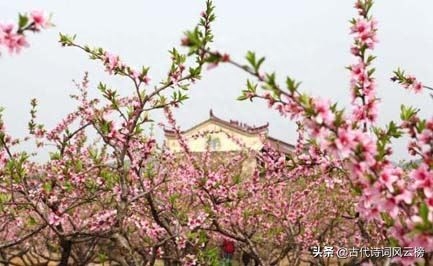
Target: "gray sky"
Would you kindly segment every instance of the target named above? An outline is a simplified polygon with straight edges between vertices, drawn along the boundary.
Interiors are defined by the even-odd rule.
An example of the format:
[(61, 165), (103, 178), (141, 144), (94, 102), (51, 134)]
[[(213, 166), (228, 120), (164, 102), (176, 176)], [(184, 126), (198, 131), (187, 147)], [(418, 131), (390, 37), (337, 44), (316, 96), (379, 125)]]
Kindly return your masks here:
[[(80, 79), (85, 71), (89, 71), (92, 87), (101, 81), (117, 86), (124, 94), (132, 89), (129, 84), (108, 76), (100, 64), (89, 60), (84, 53), (72, 48), (63, 48), (57, 43), (59, 32), (78, 35), (77, 42), (102, 47), (122, 57), (125, 62), (133, 66), (150, 66), (152, 82), (158, 82), (166, 73), (169, 63), (168, 49), (178, 45), (184, 31), (194, 26), (204, 5), (204, 1), (159, 1), (137, 0), (122, 1), (106, 0), (20, 1), (0, 0), (0, 21), (16, 21), (18, 12), (40, 9), (53, 13), (53, 21), (57, 26), (42, 33), (30, 36), (31, 48), (24, 50), (19, 56), (9, 56), (4, 50), (0, 62), (0, 105), (6, 108), (5, 119), (11, 133), (22, 136), (27, 127), (30, 98), (37, 97), (40, 103), (40, 119), (51, 127), (75, 106), (68, 96), (74, 89), (72, 79)], [(275, 70), (282, 80), (287, 74), (303, 82), (302, 89), (340, 102), (340, 106), (349, 103), (349, 73), (343, 68), (354, 61), (348, 51), (351, 44), (348, 20), (355, 15), (352, 1), (331, 0), (319, 1), (270, 0), (266, 1), (250, 0), (227, 1), (215, 0), (217, 20), (214, 24), (215, 42), (214, 46), (230, 54), (232, 58), (242, 60), (247, 50), (252, 50), (266, 57), (265, 70)], [(377, 2), (373, 11), (379, 22), (379, 43), (375, 53), (378, 57), (376, 63), (379, 88), (381, 124), (397, 116), (401, 102), (423, 108), (423, 113), (426, 117), (433, 101), (426, 95), (414, 95), (389, 81), (392, 71), (400, 66), (412, 73), (427, 84), (433, 85), (433, 48), (433, 17), (431, 13), (433, 2), (429, 0), (408, 1), (404, 0), (383, 0)], [(275, 112), (268, 110), (264, 104), (235, 101), (244, 87), (246, 75), (227, 65), (204, 73), (204, 79), (191, 88), (189, 100), (175, 114), (181, 126), (187, 128), (208, 118), (209, 108), (213, 108), (215, 115), (225, 119), (235, 119), (257, 125), (270, 121), (270, 135), (292, 143), (296, 137), (294, 123), (283, 119)], [(405, 145), (396, 145), (397, 158), (402, 158)]]

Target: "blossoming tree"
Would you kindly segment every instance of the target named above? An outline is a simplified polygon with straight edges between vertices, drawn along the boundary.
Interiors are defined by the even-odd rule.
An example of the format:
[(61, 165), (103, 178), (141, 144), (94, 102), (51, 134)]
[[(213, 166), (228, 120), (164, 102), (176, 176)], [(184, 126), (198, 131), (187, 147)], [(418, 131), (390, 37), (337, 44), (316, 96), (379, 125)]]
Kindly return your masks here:
[[(424, 262), (428, 264), (432, 258), (433, 238), (431, 234), (432, 216), (431, 194), (432, 162), (432, 119), (420, 119), (417, 109), (401, 105), (401, 122), (390, 121), (386, 128), (381, 128), (376, 125), (378, 113), (378, 100), (376, 96), (376, 86), (372, 64), (375, 58), (371, 53), (377, 41), (377, 21), (371, 16), (372, 0), (359, 0), (354, 3), (359, 16), (351, 21), (351, 33), (355, 38), (350, 51), (355, 58), (355, 63), (347, 67), (351, 74), (350, 86), (352, 110), (351, 114), (329, 101), (307, 95), (299, 90), (299, 84), (294, 79), (287, 77), (285, 88), (276, 81), (275, 74), (262, 73), (260, 67), (264, 60), (256, 58), (254, 53), (248, 53), (247, 57), (248, 65), (243, 65), (231, 60), (222, 60), (220, 53), (208, 51), (209, 57), (213, 59), (214, 63), (227, 62), (247, 72), (255, 78), (256, 82), (248, 80), (247, 87), (239, 98), (240, 100), (260, 98), (266, 100), (271, 108), (278, 110), (282, 116), (301, 122), (306, 128), (312, 141), (317, 144), (330, 160), (341, 160), (345, 165), (345, 170), (351, 173), (348, 179), (357, 195), (357, 209), (362, 221), (373, 221), (386, 228), (385, 234), (388, 245), (404, 247), (422, 247), (426, 253), (420, 259), (415, 256), (402, 258), (396, 257), (394, 261), (407, 265)], [(413, 164), (406, 169), (393, 164), (389, 158), (392, 153), (391, 144), (392, 139), (401, 137), (405, 133), (411, 138), (408, 147), (409, 154), (419, 158), (419, 163)], [(418, 93), (431, 88), (424, 85), (412, 76), (399, 69), (395, 71), (392, 80), (398, 82), (408, 89)], [(257, 92), (258, 84), (262, 85), (264, 93)]]
[[(87, 73), (82, 82), (76, 84), (79, 93), (71, 97), (77, 101), (77, 109), (69, 114), (52, 130), (37, 121), (37, 101), (32, 99), (29, 125), (29, 136), (21, 140), (10, 135), (0, 116), (0, 263), (11, 264), (18, 257), (33, 265), (36, 259), (57, 261), (61, 265), (86, 265), (92, 262), (108, 261), (122, 265), (155, 265), (157, 260), (163, 260), (166, 265), (218, 265), (218, 243), (222, 237), (236, 241), (245, 261), (252, 260), (258, 265), (275, 265), (287, 258), (293, 266), (305, 261), (315, 264), (330, 263), (305, 254), (311, 246), (372, 246), (385, 245), (423, 247), (426, 253), (423, 258), (393, 258), (396, 262), (408, 265), (430, 261), (433, 247), (431, 231), (433, 215), (432, 164), (433, 120), (421, 119), (414, 108), (402, 106), (401, 122), (390, 122), (385, 129), (376, 126), (378, 102), (374, 74), (372, 51), (376, 43), (377, 24), (370, 14), (373, 4), (372, 0), (357, 0), (355, 6), (359, 16), (351, 21), (351, 30), (354, 40), (351, 50), (356, 62), (348, 67), (351, 74), (350, 86), (352, 109), (349, 113), (327, 100), (310, 96), (300, 91), (298, 82), (288, 76), (284, 89), (276, 80), (276, 75), (262, 72), (263, 59), (248, 51), (246, 66), (235, 61), (227, 54), (212, 51), (210, 47), (213, 37), (210, 25), (215, 18), (213, 5), (209, 0), (196, 28), (186, 33), (181, 44), (189, 48), (185, 55), (174, 48), (170, 53), (172, 63), (167, 75), (159, 84), (152, 87), (148, 67), (136, 69), (123, 62), (120, 57), (103, 49), (78, 44), (72, 36), (60, 34), (61, 45), (79, 49), (102, 64), (108, 74), (122, 76), (131, 82), (131, 91), (126, 96), (102, 82), (97, 87), (101, 97), (90, 99), (87, 93), (90, 88)], [(244, 150), (228, 161), (224, 159), (215, 165), (210, 150), (199, 155), (192, 153), (174, 118), (173, 110), (187, 100), (187, 91), (191, 83), (200, 80), (205, 65), (216, 66), (220, 63), (229, 63), (252, 75), (239, 100), (263, 99), (283, 116), (299, 123), (298, 147), (288, 156), (266, 146), (265, 152), (256, 152), (229, 135)], [(0, 24), (0, 44), (14, 54), (27, 45), (24, 34), (28, 31), (38, 31), (51, 25), (42, 12), (33, 12), (29, 15), (20, 15), (18, 26)], [(162, 108), (182, 147), (181, 154), (174, 153), (163, 145), (158, 145), (149, 130), (154, 111)], [(410, 136), (409, 153), (420, 158), (420, 163), (405, 168), (391, 164), (391, 140), (405, 134)], [(31, 154), (20, 150), (19, 145), (24, 141), (35, 141), (41, 153), (46, 146), (53, 147), (49, 161), (42, 163), (33, 162)], [(419, 92), (429, 88), (401, 70), (396, 70), (392, 79), (409, 89)], [(252, 157), (259, 162), (251, 173), (245, 174), (241, 172), (244, 161)], [(213, 132), (201, 132), (198, 137), (205, 137)], [(366, 258), (356, 258), (351, 263), (359, 263)]]

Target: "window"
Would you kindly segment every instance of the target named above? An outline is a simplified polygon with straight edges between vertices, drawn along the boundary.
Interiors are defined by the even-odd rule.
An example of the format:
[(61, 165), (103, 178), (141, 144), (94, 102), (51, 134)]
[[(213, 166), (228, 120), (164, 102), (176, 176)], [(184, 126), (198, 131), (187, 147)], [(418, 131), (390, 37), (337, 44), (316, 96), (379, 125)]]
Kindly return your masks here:
[(220, 148), (221, 144), (220, 139), (218, 138), (210, 138), (208, 141), (208, 143), (210, 150), (215, 151), (213, 150), (218, 150)]

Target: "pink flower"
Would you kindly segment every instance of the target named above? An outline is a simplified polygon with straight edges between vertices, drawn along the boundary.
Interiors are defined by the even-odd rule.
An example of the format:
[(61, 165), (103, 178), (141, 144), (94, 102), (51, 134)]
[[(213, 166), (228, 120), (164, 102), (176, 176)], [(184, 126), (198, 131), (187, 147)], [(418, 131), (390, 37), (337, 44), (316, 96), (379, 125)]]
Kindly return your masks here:
[(356, 35), (355, 36), (355, 40), (361, 44), (362, 45), (366, 45), (369, 49), (373, 49), (376, 42), (377, 43), (378, 41), (376, 36), (377, 26), (377, 21), (373, 20), (368, 20), (364, 18), (360, 18), (355, 21), (351, 28), (351, 33)]
[(138, 83), (139, 82), (139, 78), (140, 74), (138, 71), (134, 70), (130, 70), (131, 77)]
[(412, 86), (414, 91), (416, 92), (414, 93), (420, 93), (423, 89), (423, 84), (420, 82), (414, 82), (413, 86)]
[(357, 20), (353, 26), (351, 28), (351, 32), (353, 33), (368, 34), (370, 31), (372, 27), (371, 28), (371, 23), (367, 20), (363, 18), (359, 18), (361, 19), (357, 19)]
[(412, 171), (411, 172), (409, 176), (416, 182), (422, 181), (422, 182), (428, 179), (432, 178), (432, 174), (430, 173), (427, 165), (423, 164), (421, 164), (418, 168)]
[(334, 113), (332, 112), (330, 108), (330, 104), (329, 100), (323, 100), (325, 99), (318, 98), (313, 102), (314, 107), (313, 107), (316, 114), (316, 122), (320, 124), (324, 122), (327, 126), (332, 124), (335, 117)]
[(357, 145), (354, 141), (354, 137), (353, 133), (349, 130), (344, 128), (339, 128), (337, 137), (335, 140), (335, 144), (337, 149), (343, 157), (347, 157), (350, 153), (352, 149)]
[(395, 196), (395, 198), (397, 201), (398, 202), (404, 201), (406, 204), (410, 204), (412, 202), (414, 195), (414, 193), (406, 189), (407, 190), (404, 190), (399, 194)]
[(393, 192), (394, 190), (393, 183), (399, 179), (399, 174), (400, 174), (396, 169), (391, 166), (387, 166), (381, 173), (379, 179), (389, 190), (389, 191)]
[(433, 140), (433, 131), (427, 128), (422, 131), (420, 136), (419, 137), (420, 141), (424, 144), (430, 144)]
[(150, 83), (151, 79), (150, 77), (146, 76), (142, 76), (140, 77), (143, 82), (147, 85)]
[(360, 51), (358, 47), (354, 46), (352, 46), (350, 50), (351, 54), (357, 56), (359, 55)]
[(8, 160), (7, 156), (6, 151), (2, 150), (0, 152), (0, 168), (4, 167), (6, 164)]
[(394, 257), (390, 260), (394, 263), (398, 263), (398, 265), (407, 266), (411, 266), (416, 265), (415, 262), (419, 259), (414, 256), (405, 256), (401, 257)]
[(48, 223), (55, 226), (59, 225), (61, 221), (61, 218), (57, 215), (53, 213), (50, 213), (48, 219)]
[(429, 197), (431, 198), (427, 198), (426, 201), (427, 205), (432, 212), (433, 210), (433, 197)]
[(23, 47), (28, 47), (29, 45), (24, 35), (15, 33), (14, 29), (14, 25), (10, 24), (2, 25), (0, 23), (0, 44), (1, 44), (5, 45), (8, 49), (9, 53), (19, 53)]
[(105, 52), (103, 59), (104, 63), (106, 67), (106, 71), (110, 74), (112, 74), (115, 69), (121, 66), (121, 64), (118, 56), (112, 54), (108, 52)]
[(421, 234), (417, 235), (411, 240), (409, 245), (408, 246), (416, 248), (418, 247), (422, 247), (426, 253), (433, 251), (433, 240), (431, 236), (432, 235), (424, 234)]
[(4, 37), (5, 35), (13, 33), (15, 26), (12, 24), (4, 24), (6, 25), (0, 24), (0, 34), (1, 32)]
[(398, 215), (400, 210), (397, 204), (397, 200), (393, 197), (389, 197), (391, 198), (386, 198), (379, 201), (378, 206), (378, 207), (381, 212), (385, 212), (389, 214), (392, 217), (390, 218), (396, 219)]
[(207, 70), (210, 70), (216, 68), (218, 66), (218, 62), (216, 63), (209, 63), (207, 67)]
[(359, 63), (351, 65), (350, 67), (351, 73), (353, 77), (353, 78), (357, 79), (364, 74), (365, 70), (365, 66), (364, 62), (360, 61)]
[(364, 201), (363, 200), (364, 207), (368, 209), (375, 205), (378, 201), (378, 200), (381, 196), (379, 188), (376, 186), (371, 186), (369, 187), (364, 189), (363, 191)]
[(50, 26), (50, 24), (45, 13), (42, 11), (33, 11), (30, 13), (30, 17), (34, 24), (36, 29), (38, 30), (42, 28), (46, 28)]

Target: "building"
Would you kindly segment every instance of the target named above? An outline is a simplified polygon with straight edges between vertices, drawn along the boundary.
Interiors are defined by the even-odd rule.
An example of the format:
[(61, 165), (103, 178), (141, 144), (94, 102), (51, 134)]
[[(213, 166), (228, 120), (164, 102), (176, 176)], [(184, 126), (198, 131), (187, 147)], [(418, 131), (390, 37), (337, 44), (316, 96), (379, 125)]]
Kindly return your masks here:
[[(198, 124), (187, 130), (180, 132), (186, 139), (189, 147), (192, 152), (204, 152), (208, 149), (218, 152), (230, 152), (243, 150), (246, 147), (259, 152), (264, 146), (264, 142), (268, 142), (273, 148), (285, 153), (290, 153), (294, 148), (294, 146), (285, 142), (272, 137), (268, 135), (269, 129), (269, 122), (261, 126), (250, 126), (235, 120), (226, 121), (214, 115), (212, 110), (210, 110), (208, 119)], [(169, 149), (175, 152), (180, 152), (181, 148), (174, 131), (165, 129), (165, 143)], [(199, 134), (206, 135), (200, 138)], [(242, 146), (238, 144), (240, 142)]]
[[(227, 154), (233, 154), (250, 149), (257, 152), (262, 152), (265, 145), (265, 142), (278, 151), (288, 154), (294, 149), (294, 146), (285, 142), (269, 136), (269, 123), (259, 126), (250, 126), (235, 120), (231, 120), (227, 121), (215, 116), (212, 110), (210, 110), (208, 119), (198, 124), (187, 130), (181, 132), (182, 136), (186, 139), (190, 151), (194, 153), (202, 153), (208, 150), (212, 151), (212, 153), (222, 155), (223, 158), (228, 158)], [(176, 136), (176, 133), (172, 130), (165, 129), (165, 144), (172, 152), (182, 152), (181, 146)], [(247, 168), (253, 167), (256, 162), (255, 158), (250, 158)]]

